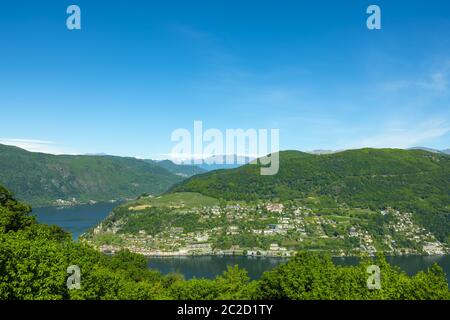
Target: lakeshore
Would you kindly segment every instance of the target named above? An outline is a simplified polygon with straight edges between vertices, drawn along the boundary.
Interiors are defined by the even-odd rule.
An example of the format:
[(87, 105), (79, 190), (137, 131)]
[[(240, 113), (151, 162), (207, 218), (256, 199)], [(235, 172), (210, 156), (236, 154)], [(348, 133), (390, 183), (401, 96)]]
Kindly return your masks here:
[[(129, 247), (130, 251), (145, 255), (148, 261), (148, 267), (155, 269), (164, 274), (177, 272), (181, 274), (188, 279), (195, 277), (213, 278), (225, 271), (227, 266), (237, 264), (248, 271), (250, 277), (257, 280), (264, 271), (272, 269), (281, 263), (286, 263), (294, 252), (286, 251), (271, 252), (270, 250), (256, 252), (256, 256), (251, 254), (255, 252), (247, 251), (244, 256), (244, 250), (218, 250), (207, 253), (179, 251), (166, 252), (159, 250), (143, 250), (137, 247)], [(110, 203), (99, 203), (92, 205), (85, 205), (66, 208), (40, 208), (33, 210), (39, 221), (51, 224), (55, 224), (72, 233), (75, 239), (94, 226), (108, 215), (115, 205)], [(388, 262), (399, 267), (409, 274), (414, 274), (421, 270), (425, 270), (435, 262), (439, 264), (445, 271), (450, 282), (450, 255), (428, 255), (399, 254), (386, 256)], [(352, 255), (344, 256), (338, 253), (331, 253), (334, 263), (342, 265), (356, 265), (360, 259)], [(113, 254), (124, 247), (118, 246), (105, 246), (96, 248), (101, 251), (108, 254)]]
[[(258, 257), (236, 256), (173, 256), (171, 257), (147, 257), (148, 267), (159, 271), (164, 274), (175, 273), (181, 273), (186, 279), (197, 278), (214, 278), (222, 273), (229, 266), (233, 266), (237, 264), (240, 268), (246, 269), (251, 279), (259, 279), (264, 272), (270, 270), (279, 265), (290, 260), (286, 257)], [(399, 268), (409, 275), (413, 275), (420, 271), (424, 271), (436, 263), (443, 269), (446, 274), (448, 282), (450, 279), (450, 255), (444, 255), (442, 256), (390, 256), (386, 257), (388, 263)], [(357, 257), (333, 257), (332, 260), (336, 265), (353, 266), (358, 264), (361, 259)]]

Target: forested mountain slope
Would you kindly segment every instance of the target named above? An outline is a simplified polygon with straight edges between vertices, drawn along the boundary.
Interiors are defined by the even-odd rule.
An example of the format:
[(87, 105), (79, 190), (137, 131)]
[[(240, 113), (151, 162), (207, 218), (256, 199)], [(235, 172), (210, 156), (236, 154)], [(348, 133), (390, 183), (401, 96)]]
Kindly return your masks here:
[(90, 200), (105, 201), (112, 199), (135, 197), (143, 193), (160, 193), (165, 191), (174, 183), (181, 181), (184, 178), (169, 171), (154, 163), (149, 163), (142, 160), (112, 156), (64, 155), (54, 155), (30, 152), (13, 146), (0, 145), (0, 182), (13, 192), (17, 198), (36, 206), (54, 204), (57, 199), (69, 201), (75, 198), (77, 202), (85, 202)]
[(377, 149), (349, 150), (337, 153), (319, 155), (309, 154), (297, 151), (280, 151), (280, 168), (278, 174), (271, 176), (261, 176), (259, 165), (250, 164), (232, 170), (219, 170), (195, 176), (176, 185), (170, 190), (174, 192), (196, 192), (217, 198), (243, 200), (272, 199), (287, 200), (312, 196), (318, 196), (354, 207), (377, 209), (389, 207), (412, 211), (418, 221), (436, 234), (440, 240), (449, 242), (450, 222), (450, 156), (443, 154), (432, 153), (421, 150)]

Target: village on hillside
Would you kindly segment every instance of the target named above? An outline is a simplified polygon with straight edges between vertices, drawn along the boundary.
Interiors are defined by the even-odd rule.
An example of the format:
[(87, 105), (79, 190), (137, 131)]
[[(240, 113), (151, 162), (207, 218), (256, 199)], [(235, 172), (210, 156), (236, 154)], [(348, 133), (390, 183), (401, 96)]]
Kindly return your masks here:
[(175, 205), (165, 209), (171, 214), (170, 219), (146, 220), (152, 213), (152, 205), (130, 205), (121, 208), (122, 212), (119, 218), (111, 214), (114, 219), (107, 219), (85, 236), (86, 240), (92, 243), (102, 252), (113, 253), (121, 249), (126, 248), (133, 252), (149, 256), (223, 255), (237, 255), (283, 257), (294, 255), (299, 250), (325, 251), (335, 256), (375, 255), (378, 251), (388, 255), (412, 255), (416, 254), (439, 255), (449, 252), (448, 248), (433, 235), (415, 222), (412, 214), (389, 208), (377, 211), (366, 209), (343, 209), (339, 212), (331, 212), (291, 203), (286, 204), (270, 202), (254, 204), (240, 202), (217, 205), (190, 207)]

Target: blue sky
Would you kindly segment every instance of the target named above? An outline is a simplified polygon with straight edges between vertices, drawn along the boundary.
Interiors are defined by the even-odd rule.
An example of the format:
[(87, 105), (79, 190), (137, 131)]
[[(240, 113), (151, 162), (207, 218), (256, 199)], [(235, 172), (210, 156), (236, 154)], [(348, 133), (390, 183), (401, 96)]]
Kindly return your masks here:
[[(176, 128), (192, 129), (194, 120), (202, 120), (205, 128), (255, 128), (280, 128), (280, 149), (339, 149), (365, 147), (410, 147), (419, 145), (442, 149), (450, 147), (450, 1), (440, 1), (233, 1), (132, 1), (17, 1), (0, 4), (0, 143), (15, 144), (33, 150), (58, 153), (104, 153), (151, 158), (163, 158), (175, 144), (169, 138)], [(382, 12), (382, 30), (369, 31), (366, 27), (366, 8), (371, 4), (380, 5)], [(81, 7), (82, 30), (69, 31), (66, 27), (66, 9), (72, 3)]]

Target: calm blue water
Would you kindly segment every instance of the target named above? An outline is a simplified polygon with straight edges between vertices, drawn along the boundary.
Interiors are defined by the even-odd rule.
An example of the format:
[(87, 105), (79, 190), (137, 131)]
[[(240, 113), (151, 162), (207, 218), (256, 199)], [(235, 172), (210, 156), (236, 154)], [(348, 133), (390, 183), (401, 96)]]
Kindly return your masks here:
[(237, 264), (240, 268), (245, 268), (247, 271), (250, 278), (257, 279), (261, 276), (263, 272), (272, 269), (281, 263), (285, 263), (289, 260), (285, 258), (257, 257), (235, 256), (195, 256), (193, 257), (185, 256), (179, 257), (152, 257), (148, 258), (148, 264), (149, 268), (155, 269), (159, 270), (162, 274), (175, 273), (182, 273), (186, 279), (197, 278), (207, 278), (211, 279), (223, 273), (227, 268), (227, 266), (233, 266)]
[[(233, 256), (198, 256), (196, 257), (154, 257), (148, 258), (148, 264), (149, 268), (158, 269), (161, 273), (166, 274), (175, 272), (183, 274), (186, 279), (197, 278), (214, 278), (224, 272), (228, 266), (236, 265), (247, 270), (251, 279), (258, 279), (266, 271), (271, 269), (282, 263), (286, 263), (289, 259), (285, 258), (255, 257)], [(443, 268), (446, 273), (448, 282), (450, 283), (450, 256), (402, 256), (400, 257), (386, 257), (387, 261), (392, 265), (397, 266), (408, 274), (413, 275), (422, 270), (425, 270), (436, 262)], [(345, 257), (341, 258), (333, 258), (334, 263), (340, 265), (354, 265), (358, 264), (358, 258), (352, 257)]]
[[(164, 274), (176, 272), (184, 275), (186, 279), (195, 278), (214, 278), (225, 271), (228, 266), (239, 265), (239, 267), (246, 269), (252, 279), (256, 279), (260, 277), (264, 271), (270, 270), (281, 263), (287, 262), (289, 260), (281, 258), (259, 257), (227, 256), (223, 257), (217, 256), (202, 256), (198, 257), (154, 257), (148, 258), (148, 264), (149, 268), (157, 269)], [(37, 216), (38, 222), (57, 225), (72, 233), (74, 239), (78, 239), (79, 235), (101, 222), (118, 203), (100, 203), (93, 205), (83, 205), (60, 209), (53, 207), (33, 209), (33, 213)], [(411, 276), (421, 270), (425, 270), (436, 262), (443, 268), (447, 275), (447, 278), (450, 284), (450, 256), (405, 256), (401, 257), (387, 257), (388, 262), (393, 265), (397, 266)], [(353, 257), (333, 258), (335, 264), (350, 265), (354, 265), (358, 263), (358, 259)]]
[(98, 203), (93, 205), (82, 205), (71, 207), (63, 208), (49, 207), (33, 209), (33, 213), (36, 215), (38, 222), (52, 225), (56, 225), (71, 233), (75, 241), (83, 233), (87, 231), (88, 229), (97, 225), (109, 214), (114, 207), (118, 206), (118, 203)]

